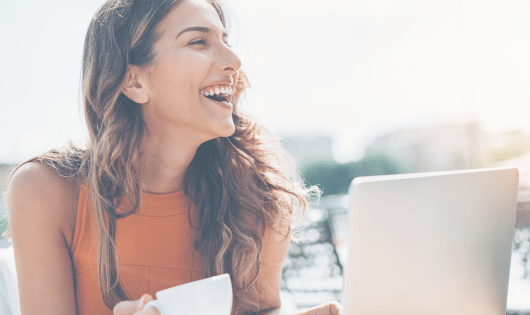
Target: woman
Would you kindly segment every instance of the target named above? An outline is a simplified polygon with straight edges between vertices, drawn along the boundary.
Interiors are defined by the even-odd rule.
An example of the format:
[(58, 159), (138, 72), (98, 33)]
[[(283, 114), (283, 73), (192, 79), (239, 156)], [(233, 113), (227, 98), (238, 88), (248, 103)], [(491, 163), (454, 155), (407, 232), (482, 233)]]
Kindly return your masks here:
[[(202, 278), (230, 272), (234, 291), (233, 314), (262, 313), (278, 313), (281, 266), (288, 249), (293, 206), (305, 208), (307, 191), (289, 179), (278, 143), (260, 126), (238, 108), (238, 98), (248, 85), (239, 60), (227, 44), (225, 17), (219, 4), (214, 0), (109, 0), (98, 11), (91, 23), (86, 37), (83, 61), (83, 96), (89, 139), (87, 147), (70, 146), (62, 150), (54, 150), (23, 163), (13, 172), (8, 191), (10, 227), (16, 259), (22, 314), (159, 314), (153, 307), (142, 309), (156, 291)], [(301, 312), (307, 314), (338, 314), (340, 307), (334, 302)]]

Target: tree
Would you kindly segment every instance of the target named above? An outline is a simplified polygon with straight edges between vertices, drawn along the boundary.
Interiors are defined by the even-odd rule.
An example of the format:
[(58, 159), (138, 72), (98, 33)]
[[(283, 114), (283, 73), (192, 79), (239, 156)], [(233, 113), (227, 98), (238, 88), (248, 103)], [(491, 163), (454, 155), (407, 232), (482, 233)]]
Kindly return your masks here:
[(337, 163), (333, 161), (325, 160), (312, 163), (302, 168), (301, 173), (306, 185), (311, 186), (316, 185), (323, 191), (323, 195), (342, 194), (347, 193), (350, 183), (355, 177), (362, 176), (381, 175), (396, 174), (401, 173), (401, 168), (393, 161), (385, 156), (377, 155), (369, 155), (358, 161), (346, 163)]

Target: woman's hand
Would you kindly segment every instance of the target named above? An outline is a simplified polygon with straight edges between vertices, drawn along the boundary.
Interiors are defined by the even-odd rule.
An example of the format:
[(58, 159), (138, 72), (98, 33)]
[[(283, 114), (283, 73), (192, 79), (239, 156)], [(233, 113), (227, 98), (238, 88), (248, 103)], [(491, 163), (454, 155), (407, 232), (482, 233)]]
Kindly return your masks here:
[(114, 307), (113, 311), (114, 315), (161, 315), (155, 307), (150, 307), (143, 309), (144, 305), (150, 301), (153, 300), (152, 296), (148, 294), (144, 294), (140, 299), (133, 301), (124, 301), (120, 302)]
[(335, 302), (330, 302), (316, 306), (311, 308), (296, 312), (292, 315), (342, 315), (344, 311), (343, 312), (343, 308), (338, 302), (334, 301)]

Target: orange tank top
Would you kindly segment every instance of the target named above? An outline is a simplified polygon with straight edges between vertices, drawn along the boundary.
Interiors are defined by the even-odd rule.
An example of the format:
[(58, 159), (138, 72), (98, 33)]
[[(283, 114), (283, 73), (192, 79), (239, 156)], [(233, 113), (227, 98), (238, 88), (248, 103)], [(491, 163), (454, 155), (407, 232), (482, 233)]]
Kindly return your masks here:
[[(154, 298), (157, 291), (203, 278), (203, 262), (199, 254), (192, 249), (195, 233), (188, 223), (188, 199), (182, 190), (173, 193), (163, 194), (142, 193), (143, 201), (139, 213), (117, 220), (116, 245), (119, 261), (119, 278), (132, 299), (138, 299), (145, 293), (151, 294)], [(99, 314), (114, 314), (106, 306), (101, 295), (98, 282), (97, 261), (98, 247), (94, 216), (90, 205), (89, 190), (81, 184), (74, 237), (71, 250), (74, 269), (77, 311), (78, 315)]]

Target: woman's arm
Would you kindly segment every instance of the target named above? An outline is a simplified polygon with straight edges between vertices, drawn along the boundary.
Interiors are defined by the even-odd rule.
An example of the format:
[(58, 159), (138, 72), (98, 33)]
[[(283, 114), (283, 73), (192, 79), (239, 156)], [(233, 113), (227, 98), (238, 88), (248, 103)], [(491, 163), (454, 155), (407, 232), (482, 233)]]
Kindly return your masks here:
[[(257, 281), (257, 287), (260, 298), (260, 304), (268, 306), (267, 309), (257, 313), (260, 315), (282, 315), (280, 308), (281, 305), (279, 295), (281, 280), (281, 273), (284, 260), (287, 254), (290, 242), (290, 235), (287, 236), (287, 227), (278, 231), (268, 229), (265, 234), (263, 241), (263, 249), (261, 253), (261, 267), (260, 274)], [(330, 302), (297, 312), (291, 315), (340, 315), (342, 307), (336, 302)]]
[(257, 291), (260, 305), (264, 309), (257, 314), (280, 314), (281, 301), (280, 300), (281, 275), (283, 264), (288, 252), (291, 238), (289, 225), (287, 223), (283, 224), (278, 224), (273, 227), (267, 227), (262, 240), (262, 249), (260, 255), (260, 268), (258, 276), (254, 285)]
[[(260, 256), (260, 260), (261, 268), (256, 283), (256, 287), (258, 292), (260, 305), (263, 305), (265, 309), (257, 313), (260, 315), (282, 315), (280, 298), (281, 276), (284, 261), (287, 255), (291, 238), (290, 222), (281, 222), (274, 227), (266, 229), (263, 241), (263, 247)], [(314, 307), (296, 312), (294, 315), (340, 315), (342, 311), (342, 306), (337, 302), (329, 302)], [(285, 202), (289, 203), (289, 198), (285, 197)]]
[(76, 309), (73, 268), (68, 245), (71, 241), (72, 233), (64, 233), (69, 230), (73, 232), (77, 207), (77, 185), (57, 174), (49, 167), (37, 162), (31, 162), (20, 167), (15, 173), (9, 185), (8, 196), (9, 219), (14, 250), (19, 290), (21, 314), (43, 314), (66, 315), (76, 314)]

